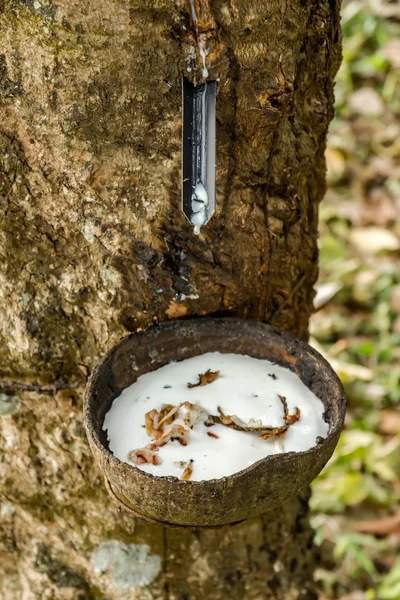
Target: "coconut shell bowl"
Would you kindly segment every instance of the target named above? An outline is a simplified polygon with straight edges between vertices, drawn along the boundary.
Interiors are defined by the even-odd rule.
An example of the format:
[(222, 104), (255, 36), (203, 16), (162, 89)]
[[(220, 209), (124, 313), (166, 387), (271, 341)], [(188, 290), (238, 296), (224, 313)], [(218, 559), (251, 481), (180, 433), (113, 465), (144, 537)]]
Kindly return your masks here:
[[(257, 321), (230, 319), (198, 318), (194, 319), (170, 321), (130, 335), (116, 344), (96, 367), (87, 385), (84, 406), (84, 421), (90, 445), (95, 461), (104, 474), (108, 490), (116, 502), (137, 516), (163, 525), (181, 527), (216, 527), (236, 523), (263, 513), (274, 511), (283, 503), (294, 497), (311, 483), (324, 467), (335, 449), (344, 421), (346, 401), (343, 388), (337, 376), (325, 359), (306, 343), (285, 332)], [(223, 478), (200, 481), (184, 481), (172, 476), (165, 477), (151, 475), (136, 467), (119, 460), (109, 449), (106, 432), (102, 428), (105, 416), (115, 398), (141, 375), (157, 369), (173, 361), (178, 361), (209, 352), (245, 354), (257, 358), (266, 359), (291, 370), (319, 397), (325, 406), (324, 419), (329, 423), (329, 432), (325, 439), (307, 451), (269, 455), (243, 470)]]

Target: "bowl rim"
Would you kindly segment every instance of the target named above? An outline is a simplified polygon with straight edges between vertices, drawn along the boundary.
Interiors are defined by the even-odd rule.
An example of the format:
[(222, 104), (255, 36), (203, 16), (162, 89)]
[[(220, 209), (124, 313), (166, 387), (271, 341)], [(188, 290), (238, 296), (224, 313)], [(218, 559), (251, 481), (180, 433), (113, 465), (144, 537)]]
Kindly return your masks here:
[[(96, 365), (87, 382), (84, 398), (84, 425), (89, 439), (103, 455), (117, 467), (122, 468), (136, 476), (147, 478), (152, 483), (160, 480), (176, 485), (198, 487), (204, 489), (204, 485), (209, 485), (214, 488), (227, 480), (234, 481), (238, 479), (263, 465), (270, 463), (274, 464), (281, 460), (286, 461), (291, 455), (302, 456), (311, 456), (321, 451), (342, 429), (346, 411), (346, 395), (342, 384), (338, 376), (329, 363), (321, 354), (306, 342), (290, 333), (269, 324), (256, 320), (227, 317), (221, 318), (208, 316), (183, 319), (176, 319), (159, 323), (129, 334), (121, 338), (109, 349)], [(310, 355), (314, 356), (325, 368), (340, 393), (341, 399), (339, 415), (337, 422), (330, 426), (328, 433), (321, 443), (315, 445), (306, 450), (297, 452), (293, 451), (267, 455), (244, 469), (220, 478), (184, 481), (172, 475), (165, 476), (155, 475), (142, 470), (131, 464), (119, 459), (107, 448), (102, 443), (95, 429), (90, 412), (91, 397), (102, 374), (102, 368), (112, 357), (119, 348), (133, 338), (138, 339), (164, 331), (177, 329), (181, 327), (206, 326), (207, 324), (220, 325), (224, 324), (253, 326), (264, 329), (266, 333), (272, 331), (283, 338), (286, 346), (291, 342), (295, 342)], [(234, 354), (240, 353), (228, 352)]]

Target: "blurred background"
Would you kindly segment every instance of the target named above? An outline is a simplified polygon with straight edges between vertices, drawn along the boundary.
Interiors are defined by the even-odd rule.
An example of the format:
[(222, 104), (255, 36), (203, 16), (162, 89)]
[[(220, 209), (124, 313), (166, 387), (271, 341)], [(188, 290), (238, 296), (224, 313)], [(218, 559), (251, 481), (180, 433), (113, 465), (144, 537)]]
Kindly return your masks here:
[(346, 426), (337, 450), (326, 469), (313, 485), (312, 519), (321, 556), (316, 576), (320, 589), (320, 600), (336, 598), (343, 600), (400, 600), (400, 1), (351, 0), (343, 3), (342, 16), (343, 42), (343, 62), (336, 79), (336, 115), (331, 125), (326, 154), (329, 188), (320, 209), (320, 274), (315, 301), (316, 311), (311, 322), (311, 344), (326, 356), (341, 378), (347, 393), (349, 405)]

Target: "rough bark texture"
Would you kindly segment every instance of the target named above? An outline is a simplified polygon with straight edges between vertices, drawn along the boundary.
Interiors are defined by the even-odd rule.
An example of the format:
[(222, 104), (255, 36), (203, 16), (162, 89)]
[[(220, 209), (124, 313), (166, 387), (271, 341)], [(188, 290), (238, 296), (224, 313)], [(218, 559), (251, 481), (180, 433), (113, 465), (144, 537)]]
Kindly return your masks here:
[(307, 502), (304, 498), (284, 506), (274, 520), (257, 519), (230, 529), (198, 533), (167, 530), (132, 520), (128, 514), (119, 514), (105, 493), (99, 473), (95, 472), (81, 423), (82, 388), (100, 354), (123, 334), (161, 320), (192, 315), (234, 315), (266, 321), (306, 338), (316, 273), (317, 208), (324, 191), (324, 145), (333, 102), (332, 82), (340, 57), (338, 1), (332, 0), (196, 0), (199, 30), (209, 54), (207, 62), (211, 78), (218, 78), (217, 213), (197, 239), (180, 211), (180, 80), (182, 73), (200, 81), (201, 69), (189, 4), (181, 0), (54, 0), (0, 0), (0, 188), (2, 197), (0, 227), (0, 302), (1, 448), (2, 540), (5, 550), (1, 595), (5, 600), (68, 599), (229, 599), (312, 598), (312, 535), (306, 522)]

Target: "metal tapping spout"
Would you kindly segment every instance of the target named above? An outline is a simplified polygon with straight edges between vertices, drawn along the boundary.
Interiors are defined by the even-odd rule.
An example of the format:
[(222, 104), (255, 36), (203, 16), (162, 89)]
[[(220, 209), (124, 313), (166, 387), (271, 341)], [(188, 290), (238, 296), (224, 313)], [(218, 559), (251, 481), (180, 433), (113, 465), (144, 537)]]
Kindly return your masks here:
[(215, 178), (216, 144), (216, 82), (212, 81), (195, 86), (184, 77), (182, 84), (183, 92), (182, 165), (182, 205), (183, 211), (189, 221), (194, 227), (194, 233), (198, 236), (201, 227), (207, 223), (215, 211)]

